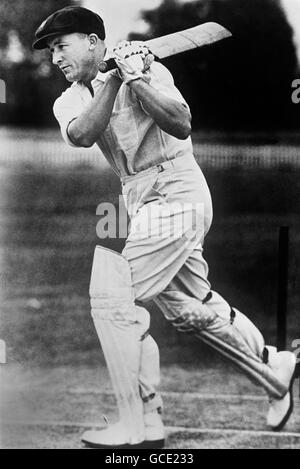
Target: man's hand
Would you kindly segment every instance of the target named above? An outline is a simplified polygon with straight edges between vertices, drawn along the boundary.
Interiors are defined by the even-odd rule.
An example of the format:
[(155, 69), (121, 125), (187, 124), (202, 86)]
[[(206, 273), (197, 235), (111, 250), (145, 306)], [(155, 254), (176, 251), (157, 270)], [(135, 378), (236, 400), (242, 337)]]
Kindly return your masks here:
[(143, 42), (135, 41), (124, 41), (119, 43), (113, 51), (114, 53), (114, 57), (120, 71), (123, 81), (127, 84), (134, 80), (142, 78), (147, 80), (145, 73), (148, 71), (151, 65), (154, 60), (154, 57), (149, 50), (147, 46)]

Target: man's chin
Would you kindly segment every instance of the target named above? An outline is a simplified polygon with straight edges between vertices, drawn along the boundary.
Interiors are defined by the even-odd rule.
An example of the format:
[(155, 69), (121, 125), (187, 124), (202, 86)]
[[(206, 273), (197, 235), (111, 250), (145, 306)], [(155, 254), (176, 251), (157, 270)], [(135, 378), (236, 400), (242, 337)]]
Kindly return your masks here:
[(73, 73), (69, 72), (65, 71), (67, 72), (63, 72), (63, 73), (65, 77), (68, 82), (73, 82), (77, 81), (77, 77), (75, 77)]
[(65, 75), (66, 80), (69, 82), (74, 82), (77, 80), (72, 76)]

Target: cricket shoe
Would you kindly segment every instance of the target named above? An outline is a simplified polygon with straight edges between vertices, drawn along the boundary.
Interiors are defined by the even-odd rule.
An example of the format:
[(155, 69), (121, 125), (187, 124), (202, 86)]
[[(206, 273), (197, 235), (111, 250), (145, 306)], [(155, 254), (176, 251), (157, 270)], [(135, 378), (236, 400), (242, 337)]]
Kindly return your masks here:
[(137, 442), (129, 442), (128, 433), (124, 427), (120, 422), (109, 426), (103, 430), (95, 431), (88, 431), (83, 434), (81, 440), (87, 447), (99, 449), (159, 449), (164, 447), (164, 427), (160, 415), (156, 412), (152, 412), (148, 414), (145, 414), (144, 418), (145, 424), (145, 436), (143, 441)]
[(287, 392), (281, 399), (270, 399), (270, 403), (267, 418), (267, 424), (275, 431), (281, 431), (289, 419), (293, 411), (294, 404), (293, 401), (293, 386), (295, 378), (296, 362), (296, 356), (292, 352), (282, 351), (270, 356), (269, 363), (271, 367), (282, 383), (286, 384)]

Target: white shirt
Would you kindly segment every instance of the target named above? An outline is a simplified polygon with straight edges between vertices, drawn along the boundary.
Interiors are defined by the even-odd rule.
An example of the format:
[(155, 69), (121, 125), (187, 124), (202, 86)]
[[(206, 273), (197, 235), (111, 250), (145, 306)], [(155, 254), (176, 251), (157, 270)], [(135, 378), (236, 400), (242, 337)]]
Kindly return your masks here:
[[(146, 113), (136, 95), (127, 85), (122, 84), (117, 95), (109, 124), (105, 131), (101, 134), (97, 144), (112, 167), (120, 177), (135, 174), (152, 166), (185, 154), (191, 154), (193, 150), (190, 136), (185, 140), (180, 140), (168, 134), (159, 128), (152, 118)], [(55, 101), (53, 110), (54, 114), (60, 125), (62, 136), (69, 145), (74, 146), (68, 136), (67, 129), (70, 122), (81, 114), (93, 98), (89, 89), (82, 82), (75, 82)], [(187, 105), (180, 92), (175, 86), (171, 73), (161, 63), (155, 62), (151, 66), (149, 73), (151, 86), (165, 95)], [(91, 84), (95, 94), (102, 87), (108, 74), (99, 72)]]

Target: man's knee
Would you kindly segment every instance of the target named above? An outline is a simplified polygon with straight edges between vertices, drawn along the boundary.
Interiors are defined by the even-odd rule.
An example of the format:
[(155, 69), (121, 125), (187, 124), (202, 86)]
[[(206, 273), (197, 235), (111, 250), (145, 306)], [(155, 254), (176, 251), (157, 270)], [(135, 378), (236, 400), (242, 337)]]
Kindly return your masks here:
[(129, 265), (127, 261), (124, 257), (117, 253), (108, 249), (97, 246), (95, 250), (90, 283), (90, 298), (93, 317), (118, 321), (125, 321), (136, 322), (137, 318), (137, 314), (134, 302), (134, 294), (131, 281), (131, 274)]
[(214, 322), (217, 316), (216, 312), (211, 308), (206, 305), (210, 296), (206, 295), (202, 301), (195, 298), (189, 297), (183, 293), (178, 291), (165, 291), (159, 295), (154, 301), (161, 310), (169, 322), (171, 322), (179, 331), (186, 332), (191, 332), (205, 329)]
[(97, 246), (95, 250), (90, 283), (90, 298), (93, 317), (118, 321), (122, 320), (137, 323), (141, 337), (146, 337), (148, 333), (150, 325), (150, 317), (149, 313), (144, 307), (135, 304), (135, 296), (132, 284), (130, 267), (128, 261), (121, 255), (108, 249)]

